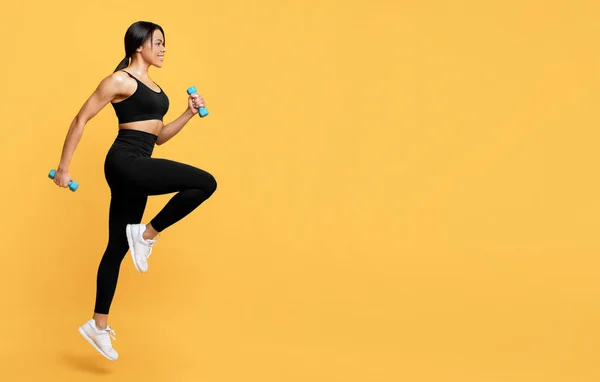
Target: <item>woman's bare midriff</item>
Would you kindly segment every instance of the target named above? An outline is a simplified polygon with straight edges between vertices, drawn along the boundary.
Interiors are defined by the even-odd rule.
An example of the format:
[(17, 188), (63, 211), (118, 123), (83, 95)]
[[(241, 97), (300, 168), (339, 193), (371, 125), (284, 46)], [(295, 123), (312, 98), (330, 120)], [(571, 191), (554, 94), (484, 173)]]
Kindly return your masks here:
[(163, 126), (163, 122), (159, 120), (148, 120), (144, 121), (125, 123), (119, 125), (119, 129), (128, 130), (137, 130), (156, 135), (158, 136)]

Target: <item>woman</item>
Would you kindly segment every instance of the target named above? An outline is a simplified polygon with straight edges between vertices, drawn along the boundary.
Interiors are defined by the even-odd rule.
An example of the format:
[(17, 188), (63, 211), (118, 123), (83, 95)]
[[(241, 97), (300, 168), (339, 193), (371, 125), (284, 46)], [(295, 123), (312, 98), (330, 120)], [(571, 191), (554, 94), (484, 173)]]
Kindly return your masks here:
[[(198, 168), (165, 159), (150, 158), (155, 144), (162, 145), (178, 133), (205, 103), (203, 97), (196, 95), (189, 95), (187, 109), (177, 118), (164, 126), (163, 119), (169, 107), (169, 101), (163, 90), (149, 78), (149, 66), (162, 67), (165, 53), (165, 39), (163, 30), (160, 26), (150, 22), (136, 22), (129, 27), (125, 35), (125, 57), (112, 74), (103, 79), (74, 119), (67, 134), (54, 182), (61, 187), (67, 187), (70, 180), (69, 165), (76, 147), (80, 140), (86, 123), (110, 102), (118, 118), (119, 126), (117, 137), (107, 154), (104, 165), (105, 177), (111, 191), (111, 199), (109, 213), (109, 240), (97, 271), (97, 290), (93, 317), (79, 328), (80, 334), (104, 356), (115, 361), (119, 356), (110, 343), (115, 333), (107, 323), (110, 306), (114, 296), (121, 262), (129, 250), (135, 267), (139, 272), (146, 272), (148, 268), (147, 260), (157, 239), (158, 234), (190, 213), (215, 192), (217, 186), (215, 178), (210, 174)], [(140, 224), (149, 195), (158, 195), (176, 193), (158, 214), (146, 224)]]

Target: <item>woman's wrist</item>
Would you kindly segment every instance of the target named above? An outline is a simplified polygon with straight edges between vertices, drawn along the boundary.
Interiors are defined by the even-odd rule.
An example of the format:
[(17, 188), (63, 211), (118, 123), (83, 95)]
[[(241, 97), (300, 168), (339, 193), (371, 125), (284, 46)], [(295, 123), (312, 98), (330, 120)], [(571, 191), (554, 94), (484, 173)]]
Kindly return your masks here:
[(192, 110), (191, 108), (187, 108), (185, 114), (190, 120), (195, 114)]

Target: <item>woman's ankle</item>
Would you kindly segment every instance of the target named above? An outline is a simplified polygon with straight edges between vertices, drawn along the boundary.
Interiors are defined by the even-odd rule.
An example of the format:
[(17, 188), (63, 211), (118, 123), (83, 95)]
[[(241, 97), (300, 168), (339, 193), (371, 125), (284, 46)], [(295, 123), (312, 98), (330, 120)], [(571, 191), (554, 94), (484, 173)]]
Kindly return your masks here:
[(152, 223), (150, 223), (146, 225), (146, 228), (142, 236), (144, 240), (147, 240), (154, 239), (158, 233), (151, 224)]
[(107, 328), (107, 325), (108, 315), (104, 314), (95, 313), (93, 316), (97, 329), (103, 330)]

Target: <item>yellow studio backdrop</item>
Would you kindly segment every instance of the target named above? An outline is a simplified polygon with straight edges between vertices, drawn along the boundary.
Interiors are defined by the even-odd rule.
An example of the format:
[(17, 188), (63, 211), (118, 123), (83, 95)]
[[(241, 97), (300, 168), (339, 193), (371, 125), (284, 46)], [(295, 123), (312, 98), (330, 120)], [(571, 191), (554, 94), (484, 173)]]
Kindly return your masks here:
[[(34, 1), (3, 4), (0, 106), (2, 110), (2, 216), (0, 381), (211, 381), (509, 382), (599, 381), (598, 365), (600, 184), (598, 178), (600, 55), (598, 47), (600, 3), (589, 1), (366, 1), (228, 1), (204, 2), (147, 0), (131, 2)], [(194, 84), (207, 101), (208, 118), (195, 118), (168, 144), (156, 148), (154, 156), (177, 160), (209, 171), (218, 179), (218, 191), (192, 214), (163, 233), (152, 254), (149, 273), (137, 274), (129, 257), (124, 259), (109, 322), (116, 330), (119, 361), (107, 362), (80, 337), (76, 328), (92, 316), (97, 266), (106, 244), (109, 195), (103, 172), (104, 157), (117, 133), (117, 120), (109, 105), (87, 125), (70, 170), (80, 187), (75, 193), (54, 186), (46, 174), (57, 165), (67, 129), (83, 102), (124, 56), (123, 39), (126, 28), (136, 20), (151, 20), (165, 27), (167, 52), (163, 69), (151, 68), (151, 76), (170, 96), (169, 122), (186, 109), (186, 88)], [(143, 220), (147, 222), (172, 195), (151, 197)]]

